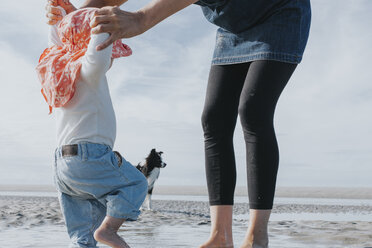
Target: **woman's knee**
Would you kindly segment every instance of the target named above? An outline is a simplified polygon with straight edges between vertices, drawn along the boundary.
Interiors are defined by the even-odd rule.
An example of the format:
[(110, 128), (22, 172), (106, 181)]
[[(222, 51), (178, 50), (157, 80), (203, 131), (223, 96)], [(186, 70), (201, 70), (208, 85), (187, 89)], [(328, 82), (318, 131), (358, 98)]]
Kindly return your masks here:
[(262, 130), (272, 127), (273, 123), (272, 111), (266, 107), (261, 104), (258, 104), (253, 101), (249, 101), (242, 104), (240, 104), (238, 110), (239, 115), (242, 127), (244, 132), (252, 132), (256, 133)]
[(219, 109), (208, 109), (208, 108), (203, 111), (201, 118), (201, 121), (205, 137), (218, 136), (229, 136), (233, 134), (234, 129), (236, 122), (236, 117), (234, 118), (230, 118), (232, 117), (227, 114), (223, 114), (223, 112), (218, 110)]
[(241, 122), (244, 128), (246, 126), (251, 126), (253, 125), (261, 119), (259, 115), (260, 115), (260, 110), (258, 104), (254, 104), (253, 102), (244, 102), (239, 105), (238, 111)]
[(209, 128), (210, 127), (216, 124), (216, 122), (218, 118), (216, 118), (216, 113), (215, 115), (211, 109), (209, 109), (205, 108), (202, 113), (201, 117), (201, 121), (202, 127), (205, 133), (206, 132), (207, 132)]

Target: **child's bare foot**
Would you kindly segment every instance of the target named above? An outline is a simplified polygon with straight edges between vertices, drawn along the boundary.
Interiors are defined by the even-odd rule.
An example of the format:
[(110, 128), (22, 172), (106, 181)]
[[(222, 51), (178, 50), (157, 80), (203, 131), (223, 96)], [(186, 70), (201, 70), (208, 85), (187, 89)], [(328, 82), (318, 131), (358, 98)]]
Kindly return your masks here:
[(106, 216), (100, 227), (96, 230), (94, 234), (94, 238), (99, 242), (107, 245), (114, 248), (130, 248), (130, 247), (117, 233), (118, 230), (124, 221), (124, 219), (120, 219), (111, 217), (110, 216)]
[(130, 248), (128, 244), (114, 231), (102, 228), (98, 229), (97, 229), (94, 234), (94, 238), (99, 242), (110, 246), (114, 248)]

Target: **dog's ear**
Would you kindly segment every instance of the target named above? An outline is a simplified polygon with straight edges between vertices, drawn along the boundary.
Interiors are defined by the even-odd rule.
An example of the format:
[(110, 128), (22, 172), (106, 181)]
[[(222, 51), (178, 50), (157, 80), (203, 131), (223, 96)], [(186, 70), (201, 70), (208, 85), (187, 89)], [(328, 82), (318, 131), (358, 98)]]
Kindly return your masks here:
[(158, 154), (161, 155), (164, 153), (161, 151), (159, 151)]
[(151, 151), (151, 153), (156, 153), (156, 149), (154, 147)]

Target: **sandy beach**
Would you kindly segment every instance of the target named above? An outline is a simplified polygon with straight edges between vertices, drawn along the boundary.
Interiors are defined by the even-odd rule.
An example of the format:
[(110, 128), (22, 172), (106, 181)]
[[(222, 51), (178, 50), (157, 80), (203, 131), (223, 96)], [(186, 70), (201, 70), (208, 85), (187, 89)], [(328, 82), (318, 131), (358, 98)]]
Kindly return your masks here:
[[(348, 197), (343, 193), (343, 198), (338, 200), (330, 197), (319, 197), (314, 192), (305, 193), (312, 198), (302, 198), (292, 192), (292, 197), (285, 196), (277, 197), (270, 224), (270, 248), (298, 247), (333, 248), (343, 247), (352, 248), (372, 248), (372, 202), (369, 197), (358, 198)], [(159, 194), (154, 196), (153, 211), (143, 211), (138, 221), (126, 223), (122, 228), (121, 234), (132, 247), (144, 248), (167, 247), (196, 247), (208, 237), (210, 224), (209, 219), (208, 204), (204, 198), (197, 197), (198, 194), (191, 194), (195, 189), (191, 188), (185, 189), (186, 195), (179, 195), (177, 190), (168, 187), (158, 187)], [(0, 193), (0, 247), (16, 248), (27, 247), (68, 247), (68, 239), (59, 207), (57, 198), (53, 196), (34, 196), (42, 192), (48, 192), (47, 188), (27, 187), (29, 193), (34, 191), (35, 195), (22, 196), (27, 190), (18, 187), (12, 188), (2, 186)], [(238, 247), (244, 236), (249, 217), (247, 204), (238, 201), (234, 208), (234, 236), (235, 246)], [(367, 188), (363, 194), (368, 195)], [(52, 186), (49, 192), (53, 193)], [(327, 195), (324, 189), (323, 195)]]

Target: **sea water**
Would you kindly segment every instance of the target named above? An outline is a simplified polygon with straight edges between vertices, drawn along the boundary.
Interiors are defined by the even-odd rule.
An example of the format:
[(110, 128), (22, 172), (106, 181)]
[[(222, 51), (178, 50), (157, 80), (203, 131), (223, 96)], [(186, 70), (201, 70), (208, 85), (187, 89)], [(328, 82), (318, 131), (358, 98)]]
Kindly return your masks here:
[[(175, 223), (162, 223), (155, 219), (154, 222), (159, 222), (158, 225), (148, 227), (142, 224), (139, 226), (133, 223), (124, 227), (119, 233), (123, 237), (132, 248), (172, 248), (176, 247), (191, 248), (196, 248), (208, 238), (210, 225), (178, 225)], [(0, 247), (13, 248), (64, 248), (68, 247), (69, 239), (67, 234), (63, 225), (45, 225), (29, 228), (11, 228), (0, 231)], [(278, 235), (271, 235), (270, 240), (271, 244), (270, 248), (306, 248), (306, 244), (297, 243), (287, 237), (282, 237)], [(234, 239), (242, 242), (246, 229), (244, 225), (234, 226)], [(330, 248), (324, 245), (317, 245), (312, 248)], [(98, 247), (109, 247), (107, 246), (98, 244)], [(236, 242), (236, 247), (239, 247), (239, 243)]]
[[(125, 239), (132, 248), (136, 248), (197, 247), (201, 244), (208, 238), (210, 229), (210, 223), (203, 221), (199, 222), (194, 219), (191, 222), (187, 214), (174, 216), (175, 214), (171, 212), (154, 211), (154, 214), (147, 212), (145, 221), (137, 222), (127, 222), (119, 232)], [(67, 247), (69, 243), (69, 239), (64, 225), (54, 225), (46, 224), (37, 226), (24, 226), (4, 228), (0, 231), (0, 248), (4, 247), (9, 248), (58, 248)], [(273, 213), (270, 221), (297, 220), (315, 220), (338, 221), (372, 221), (372, 216), (368, 215), (362, 215), (355, 213), (325, 213), (321, 214), (313, 213)], [(331, 205), (335, 204), (346, 205), (372, 205), (372, 200), (350, 200), (326, 199), (282, 198), (276, 198), (276, 204), (310, 204)], [(303, 243), (279, 232), (270, 232), (270, 248), (301, 248), (310, 247), (308, 243)], [(247, 223), (249, 218), (248, 214), (234, 215), (234, 220), (233, 230), (235, 243), (235, 247), (239, 247), (240, 243), (243, 239), (246, 231)], [(207, 201), (207, 196), (154, 195), (153, 200)], [(56, 192), (0, 192), (1, 195), (40, 196), (56, 196)], [(312, 243), (310, 248), (340, 248), (346, 246), (334, 244), (320, 244)], [(237, 197), (235, 202), (247, 202), (246, 197)], [(108, 247), (103, 245), (99, 245), (99, 247)]]

